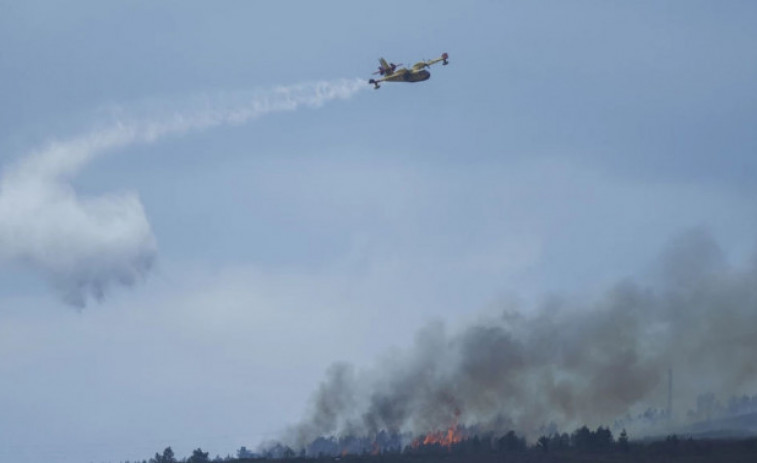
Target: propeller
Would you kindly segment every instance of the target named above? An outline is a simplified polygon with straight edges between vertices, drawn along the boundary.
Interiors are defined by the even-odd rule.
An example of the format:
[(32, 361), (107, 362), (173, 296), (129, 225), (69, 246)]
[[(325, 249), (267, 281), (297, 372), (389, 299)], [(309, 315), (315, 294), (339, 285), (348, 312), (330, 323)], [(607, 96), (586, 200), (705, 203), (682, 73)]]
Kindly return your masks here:
[(402, 66), (402, 63), (397, 64), (393, 63), (390, 63), (388, 69), (382, 68), (384, 67), (379, 66), (377, 71), (372, 74), (377, 75), (375, 74), (385, 75), (388, 70), (392, 71), (389, 73), (393, 73), (396, 69), (397, 67)]

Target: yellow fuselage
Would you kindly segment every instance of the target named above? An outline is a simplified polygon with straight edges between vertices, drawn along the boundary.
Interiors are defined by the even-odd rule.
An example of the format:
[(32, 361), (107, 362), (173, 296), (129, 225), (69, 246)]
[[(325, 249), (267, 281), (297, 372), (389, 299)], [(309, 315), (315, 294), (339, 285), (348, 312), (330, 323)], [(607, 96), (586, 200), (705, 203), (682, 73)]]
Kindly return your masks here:
[(393, 74), (389, 75), (384, 78), (385, 81), (398, 82), (418, 82), (428, 80), (430, 77), (430, 72), (424, 69), (418, 70), (409, 70), (404, 68), (396, 70)]

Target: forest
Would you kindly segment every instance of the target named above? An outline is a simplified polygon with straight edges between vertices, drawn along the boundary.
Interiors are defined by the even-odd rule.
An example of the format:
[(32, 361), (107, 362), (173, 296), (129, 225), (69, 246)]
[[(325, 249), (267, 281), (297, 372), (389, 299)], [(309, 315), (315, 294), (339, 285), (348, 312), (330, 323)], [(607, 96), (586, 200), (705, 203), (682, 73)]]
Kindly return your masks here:
[(402, 448), (380, 449), (376, 447), (357, 453), (307, 455), (304, 448), (297, 451), (285, 446), (279, 445), (259, 453), (252, 453), (243, 446), (233, 455), (210, 457), (208, 453), (198, 448), (188, 458), (177, 458), (170, 446), (150, 458), (140, 461), (126, 461), (122, 463), (217, 463), (224, 462), (247, 463), (479, 463), (620, 462), (694, 462), (701, 463), (726, 461), (736, 463), (757, 461), (757, 437), (719, 439), (670, 435), (657, 439), (631, 440), (625, 430), (615, 437), (610, 429), (601, 426), (593, 430), (583, 426), (570, 433), (556, 433), (542, 436), (532, 443), (512, 431), (497, 437), (490, 435), (465, 437), (454, 443), (411, 443)]

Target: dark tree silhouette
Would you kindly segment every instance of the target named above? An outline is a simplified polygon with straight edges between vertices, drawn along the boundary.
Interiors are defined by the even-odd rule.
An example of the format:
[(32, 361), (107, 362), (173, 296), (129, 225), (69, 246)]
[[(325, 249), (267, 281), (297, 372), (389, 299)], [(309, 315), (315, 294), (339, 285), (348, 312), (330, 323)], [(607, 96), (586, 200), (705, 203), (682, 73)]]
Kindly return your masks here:
[(471, 440), (470, 438), (469, 449), (470, 453), (472, 453), (476, 454), (481, 453), (482, 447), (481, 441), (477, 434)]
[(575, 448), (581, 450), (587, 450), (591, 448), (592, 434), (587, 426), (583, 426), (575, 430), (571, 435), (571, 445)]
[(629, 442), (628, 435), (625, 429), (623, 429), (619, 436), (617, 443), (618, 447), (620, 451), (626, 453), (630, 450), (630, 446)]
[(199, 448), (194, 450), (192, 455), (187, 459), (187, 463), (210, 463), (209, 454), (208, 452), (202, 452), (201, 448)]
[(251, 458), (255, 455), (251, 452), (244, 446), (243, 446), (238, 449), (236, 453), (238, 459), (242, 459)]
[(156, 453), (154, 458), (150, 460), (150, 463), (177, 463), (174, 453), (170, 446), (165, 448), (162, 455)]
[(564, 450), (570, 448), (570, 436), (566, 433), (558, 434), (560, 433), (556, 433), (551, 436), (550, 441), (550, 445), (549, 443), (550, 448), (557, 450)]
[(537, 443), (537, 447), (541, 449), (542, 451), (547, 452), (549, 451), (550, 438), (546, 436), (542, 435), (538, 440)]
[(611, 430), (607, 428), (600, 426), (592, 434), (592, 448), (595, 450), (609, 450), (613, 447), (614, 439)]
[(525, 450), (526, 446), (525, 440), (517, 436), (514, 431), (511, 430), (503, 436), (497, 440), (497, 448), (499, 452), (512, 452)]

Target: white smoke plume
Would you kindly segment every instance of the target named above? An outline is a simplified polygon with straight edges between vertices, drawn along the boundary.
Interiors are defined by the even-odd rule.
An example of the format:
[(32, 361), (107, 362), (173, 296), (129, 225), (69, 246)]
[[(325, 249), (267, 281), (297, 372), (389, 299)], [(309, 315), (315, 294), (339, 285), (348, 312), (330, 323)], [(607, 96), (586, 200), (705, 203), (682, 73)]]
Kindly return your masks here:
[(104, 153), (138, 144), (148, 144), (170, 135), (176, 136), (223, 125), (238, 125), (273, 112), (290, 111), (303, 107), (318, 107), (329, 101), (349, 98), (361, 89), (368, 88), (363, 81), (356, 78), (279, 87), (255, 93), (218, 95), (193, 101), (164, 117), (121, 117), (111, 125), (71, 139), (55, 142), (22, 158), (17, 164), (4, 168), (0, 180), (0, 263), (11, 262), (27, 265), (43, 275), (59, 291), (66, 302), (83, 308), (91, 298), (101, 300), (108, 288), (115, 284), (130, 285), (144, 277), (156, 259), (157, 243), (138, 195), (132, 192), (106, 194), (95, 197), (84, 197), (76, 193), (70, 181), (85, 165)]

